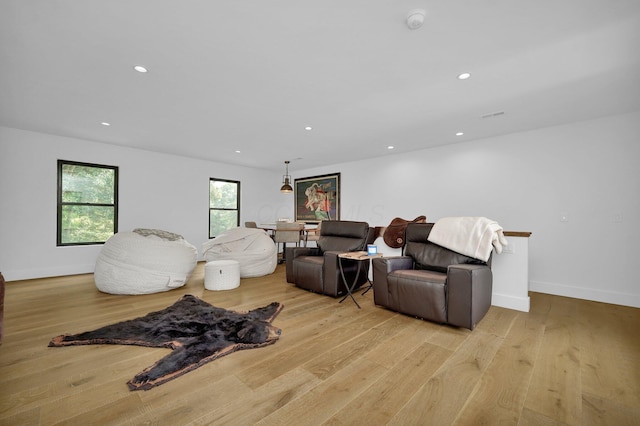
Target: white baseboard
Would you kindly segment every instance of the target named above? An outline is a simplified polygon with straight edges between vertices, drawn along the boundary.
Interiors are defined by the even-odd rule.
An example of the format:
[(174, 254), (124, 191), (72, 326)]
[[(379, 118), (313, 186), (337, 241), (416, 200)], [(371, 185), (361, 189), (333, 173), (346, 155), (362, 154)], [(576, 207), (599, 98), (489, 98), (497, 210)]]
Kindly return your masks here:
[(574, 298), (619, 305), (640, 308), (640, 295), (634, 294), (615, 292), (602, 290), (571, 286), (561, 284), (536, 281), (529, 281), (529, 290), (536, 292)]
[(525, 312), (529, 312), (530, 308), (530, 299), (528, 296), (524, 297), (517, 297), (508, 295), (492, 293), (491, 305)]
[(33, 268), (18, 270), (10, 270), (2, 271), (4, 277), (6, 281), (13, 281), (62, 276), (69, 275), (75, 275), (89, 273), (93, 273), (95, 268), (95, 264), (87, 264), (85, 265), (77, 265), (58, 267), (53, 267), (38, 269)]

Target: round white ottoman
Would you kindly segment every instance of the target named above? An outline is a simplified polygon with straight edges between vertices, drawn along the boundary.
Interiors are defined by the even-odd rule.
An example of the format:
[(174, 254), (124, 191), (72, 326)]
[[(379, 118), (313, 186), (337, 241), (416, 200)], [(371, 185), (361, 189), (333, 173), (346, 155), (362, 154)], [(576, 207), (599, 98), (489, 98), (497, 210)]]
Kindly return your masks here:
[(204, 285), (207, 290), (227, 290), (237, 288), (240, 282), (240, 269), (239, 262), (232, 260), (218, 260), (207, 262), (205, 266), (205, 274)]

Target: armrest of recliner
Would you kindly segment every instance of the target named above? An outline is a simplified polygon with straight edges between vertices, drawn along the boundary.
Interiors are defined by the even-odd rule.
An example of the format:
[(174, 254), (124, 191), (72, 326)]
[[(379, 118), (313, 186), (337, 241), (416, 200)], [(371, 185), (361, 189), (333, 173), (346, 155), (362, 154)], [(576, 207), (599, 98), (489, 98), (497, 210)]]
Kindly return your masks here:
[(322, 254), (319, 248), (315, 247), (292, 247), (286, 247), (286, 279), (288, 283), (295, 283), (294, 271), (293, 267), (293, 263), (296, 258), (300, 256), (318, 256)]
[(467, 264), (461, 264), (459, 265), (449, 265), (447, 273), (447, 315), (449, 324), (473, 330), (478, 322), (483, 318), (491, 305), (492, 289), (492, 271), (487, 265)]
[(323, 285), (325, 289), (338, 289), (340, 284), (341, 276), (336, 272), (340, 269), (338, 254), (343, 253), (339, 251), (324, 251), (322, 254), (324, 258), (323, 267)]
[(374, 304), (388, 306), (389, 292), (387, 277), (390, 273), (396, 270), (400, 270), (413, 269), (414, 260), (408, 256), (396, 256), (394, 257), (389, 257), (375, 258), (372, 260), (373, 274)]
[(293, 259), (300, 256), (318, 256), (322, 255), (320, 249), (316, 247), (299, 247), (293, 246), (295, 247), (287, 247), (287, 251), (286, 256), (287, 259)]

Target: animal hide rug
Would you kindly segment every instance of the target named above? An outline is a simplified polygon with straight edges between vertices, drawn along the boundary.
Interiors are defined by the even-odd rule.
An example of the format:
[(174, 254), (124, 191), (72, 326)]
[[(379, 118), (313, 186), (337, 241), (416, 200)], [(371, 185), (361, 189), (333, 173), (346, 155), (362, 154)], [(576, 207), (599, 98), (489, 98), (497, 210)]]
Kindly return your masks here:
[(61, 335), (52, 339), (48, 346), (56, 347), (74, 345), (105, 344), (116, 344), (171, 348), (172, 352), (138, 374), (127, 383), (130, 390), (147, 390), (180, 376), (222, 356), (227, 355), (237, 350), (255, 348), (275, 343), (280, 336), (281, 330), (270, 324), (283, 308), (282, 304), (275, 302), (269, 305), (246, 312), (234, 312), (213, 306), (192, 295), (186, 295), (167, 308), (144, 316), (75, 335)]

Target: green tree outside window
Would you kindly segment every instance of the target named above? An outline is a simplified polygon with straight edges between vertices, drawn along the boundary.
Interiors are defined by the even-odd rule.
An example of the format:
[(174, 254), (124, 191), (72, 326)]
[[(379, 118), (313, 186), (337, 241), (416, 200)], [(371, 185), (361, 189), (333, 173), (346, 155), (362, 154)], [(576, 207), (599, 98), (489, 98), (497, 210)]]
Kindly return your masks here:
[(57, 226), (57, 246), (103, 243), (117, 232), (117, 203), (118, 167), (58, 160), (58, 203)]
[(240, 220), (240, 182), (235, 181), (211, 178), (209, 188), (210, 207), (209, 208), (209, 238), (214, 238), (218, 235), (229, 229), (239, 226)]

